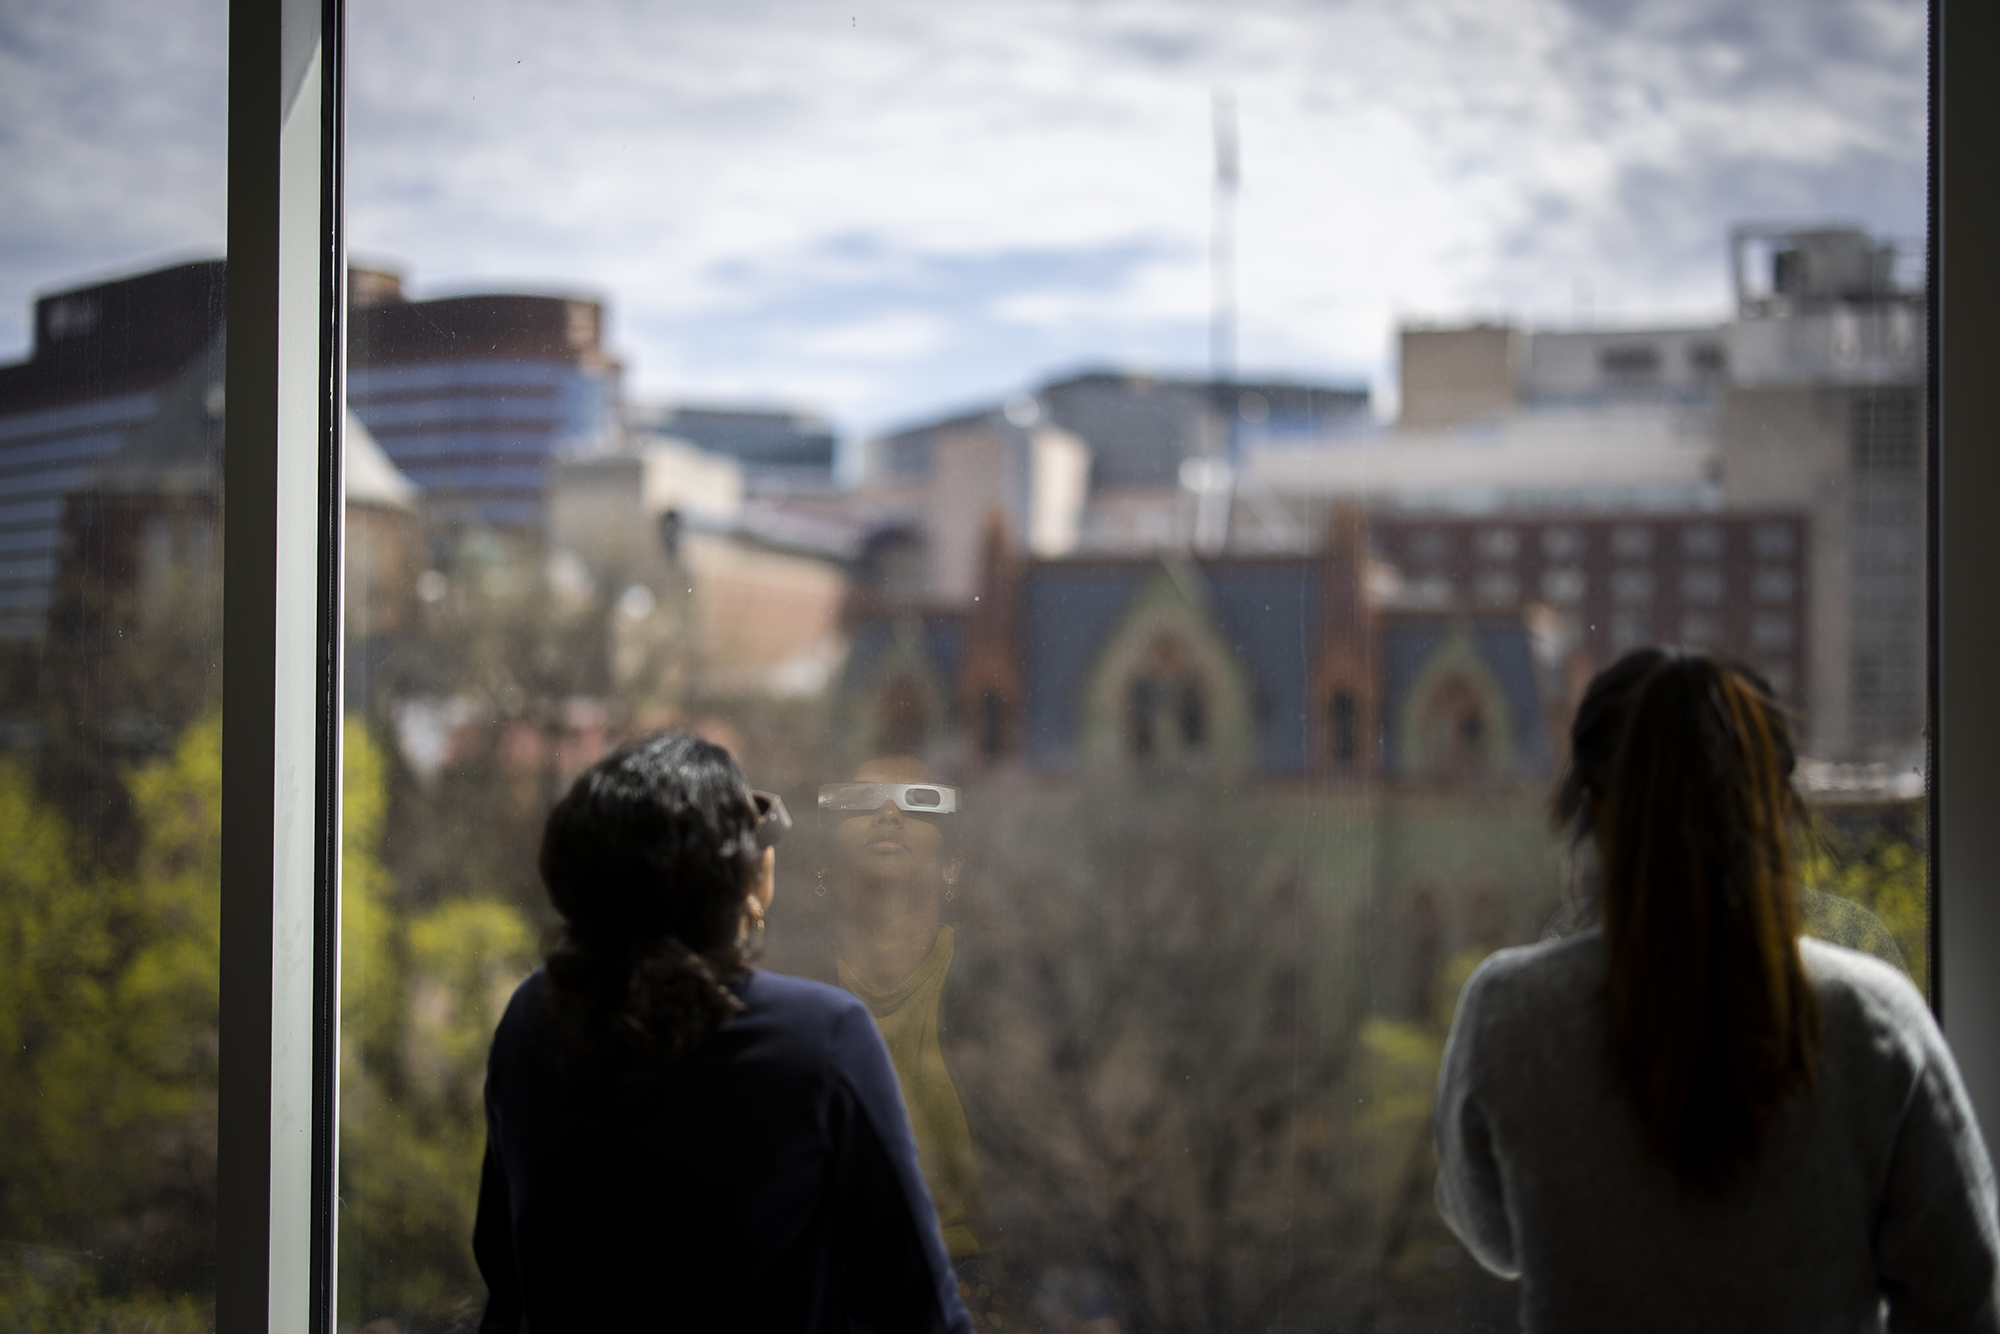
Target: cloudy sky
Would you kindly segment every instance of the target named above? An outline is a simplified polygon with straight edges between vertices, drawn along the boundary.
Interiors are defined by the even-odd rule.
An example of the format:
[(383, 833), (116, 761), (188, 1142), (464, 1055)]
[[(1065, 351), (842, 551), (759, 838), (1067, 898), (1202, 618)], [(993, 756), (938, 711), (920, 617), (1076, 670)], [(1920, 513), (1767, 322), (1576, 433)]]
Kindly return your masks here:
[[(355, 255), (394, 264), (419, 296), (501, 288), (601, 295), (634, 396), (775, 399), (824, 409), (850, 433), (993, 397), (1083, 364), (1199, 371), (1207, 362), (1213, 95), (1230, 89), (1240, 114), (1240, 365), (1245, 371), (1388, 383), (1396, 322), (1499, 314), (1541, 325), (1715, 318), (1726, 310), (1725, 231), (1734, 220), (1850, 220), (1916, 242), (1924, 216), (1924, 5), (1913, 0), (998, 0), (978, 6), (928, 0), (564, 0), (351, 0), (350, 236)], [(19, 355), (33, 292), (166, 257), (219, 250), (223, 235), (221, 0), (0, 0), (0, 355)]]

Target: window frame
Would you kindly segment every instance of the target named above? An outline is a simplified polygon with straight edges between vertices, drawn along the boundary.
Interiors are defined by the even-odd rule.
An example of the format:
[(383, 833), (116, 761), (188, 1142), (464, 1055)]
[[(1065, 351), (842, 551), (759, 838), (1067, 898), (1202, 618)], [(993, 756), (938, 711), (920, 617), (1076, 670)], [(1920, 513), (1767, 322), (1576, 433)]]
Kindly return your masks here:
[(2000, 699), (1983, 676), (2000, 657), (2000, 620), (1991, 611), (1990, 581), (2000, 569), (2000, 531), (1983, 503), (2000, 492), (2000, 457), (1990, 445), (2000, 434), (2000, 398), (1991, 393), (1992, 310), (2000, 307), (2000, 260), (1988, 239), (2000, 233), (2000, 189), (1981, 165), (1993, 126), (2000, 123), (2000, 94), (1989, 74), (2000, 48), (2000, 14), (1969, 0), (1933, 0), (1931, 7), (1929, 323), (1928, 414), (1929, 806), (1933, 999), (1989, 1142), (2000, 1125), (2000, 892), (1993, 887), (2000, 859)]
[[(217, 1325), (223, 1333), (333, 1328), (337, 1120), (341, 670), (342, 414), (346, 309), (342, 182), (345, 38), (344, 0), (229, 0), (228, 404), (225, 453), (225, 629)], [(2000, 55), (2000, 14), (1968, 0), (1931, 0), (1927, 420), (1929, 805), (1933, 998), (1984, 1125), (2000, 1127), (2000, 892), (1987, 887), (2000, 863), (2000, 702), (1980, 671), (2000, 658), (2000, 619), (1987, 610), (1982, 581), (2000, 569), (2000, 531), (1980, 502), (2000, 493), (2000, 451), (1979, 446), (2000, 437), (2000, 395), (1977, 392), (1987, 371), (1988, 310), (2000, 308), (2000, 183), (1979, 165), (1986, 130), (2000, 121), (2000, 84), (1986, 75)]]
[(228, 44), (228, 290), (224, 494), (224, 664), (217, 1192), (217, 1329), (233, 1334), (274, 1329), (324, 1331), (333, 1329), (338, 1078), (338, 993), (345, 271), (342, 183), (345, 28), (342, 0), (230, 0)]

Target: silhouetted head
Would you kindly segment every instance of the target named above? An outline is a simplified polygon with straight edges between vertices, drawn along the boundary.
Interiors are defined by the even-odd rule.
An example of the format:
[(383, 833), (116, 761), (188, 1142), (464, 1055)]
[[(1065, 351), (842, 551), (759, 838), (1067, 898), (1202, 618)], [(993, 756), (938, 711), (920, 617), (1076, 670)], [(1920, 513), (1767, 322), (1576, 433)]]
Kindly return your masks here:
[[(1796, 761), (1785, 713), (1764, 678), (1748, 666), (1716, 655), (1659, 647), (1646, 647), (1630, 651), (1592, 679), (1572, 721), (1570, 762), (1551, 803), (1552, 820), (1580, 843), (1594, 833), (1594, 804), (1600, 803), (1630, 717), (1637, 688), (1657, 670), (1670, 663), (1704, 660), (1741, 679), (1761, 701), (1759, 707), (1775, 748), (1782, 781), (1789, 792)], [(1787, 810), (1790, 816), (1803, 808), (1795, 799)]]
[(540, 870), (552, 902), (575, 940), (593, 951), (615, 955), (647, 940), (671, 935), (698, 953), (733, 941), (745, 915), (745, 895), (758, 870), (760, 853), (754, 836), (759, 814), (740, 770), (725, 750), (691, 735), (662, 731), (617, 750), (582, 773), (548, 818), (541, 847)]
[(726, 750), (691, 735), (661, 731), (626, 746), (587, 768), (549, 815), (538, 865), (552, 903), (565, 922), (565, 938), (548, 959), (550, 976), (584, 1046), (615, 1048), (646, 1063), (670, 1061), (741, 1007), (724, 982), (747, 967), (746, 930), (766, 861), (757, 839), (760, 811), (737, 766)]

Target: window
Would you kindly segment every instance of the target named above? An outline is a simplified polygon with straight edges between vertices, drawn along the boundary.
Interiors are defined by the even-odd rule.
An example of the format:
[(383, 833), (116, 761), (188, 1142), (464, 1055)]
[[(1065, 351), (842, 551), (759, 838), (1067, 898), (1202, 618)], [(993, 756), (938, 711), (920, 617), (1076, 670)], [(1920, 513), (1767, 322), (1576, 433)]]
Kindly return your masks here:
[(1612, 590), (1614, 601), (1620, 603), (1645, 603), (1651, 601), (1654, 593), (1655, 580), (1652, 570), (1641, 568), (1620, 568), (1613, 573)]
[(1573, 567), (1557, 567), (1545, 571), (1541, 579), (1541, 592), (1550, 602), (1558, 604), (1573, 604), (1581, 601), (1588, 587), (1588, 576), (1583, 570)]
[(0, 1181), (0, 1302), (18, 1327), (201, 1328), (219, 1260), (216, 1107), (226, 1033), (220, 912), (224, 795), (223, 485), (227, 384), (225, 14), (216, 6), (9, 15), (9, 134), (20, 147), (0, 195), (0, 563), (0, 976)]
[(1627, 559), (1644, 559), (1652, 554), (1654, 543), (1653, 530), (1647, 526), (1625, 525), (1615, 528), (1612, 534), (1611, 543), (1614, 555)]
[(1006, 728), (1007, 704), (998, 691), (987, 689), (980, 695), (980, 752), (989, 761), (998, 759), (1006, 753)]
[(1478, 600), (1486, 604), (1505, 605), (1517, 602), (1520, 596), (1520, 579), (1512, 570), (1484, 570), (1477, 575), (1475, 584)]
[[(344, 1017), (340, 1324), (443, 1322), (479, 1298), (463, 1245), (484, 1033), (548, 927), (526, 846), (565, 778), (618, 737), (666, 723), (714, 735), (806, 811), (816, 782), (891, 748), (944, 768), (1008, 755), (971, 789), (992, 818), (952, 910), (988, 986), (958, 1018), (984, 1060), (1029, 1051), (1013, 1091), (967, 1074), (965, 1098), (1021, 1134), (991, 1182), (1074, 1151), (1074, 1126), (1020, 1112), (1058, 1079), (1119, 1076), (1151, 1129), (1111, 1147), (1164, 1173), (1202, 1171), (1201, 1145), (1243, 1150), (1224, 1210), (1240, 1236), (1147, 1198), (1121, 1200), (1194, 1259), (1172, 1271), (1104, 1258), (1000, 1188), (987, 1201), (1010, 1240), (976, 1300), (1057, 1323), (1228, 1323), (1281, 1289), (1301, 1319), (1411, 1324), (1505, 1320), (1513, 1292), (1483, 1279), (1429, 1216), (1417, 1135), (1426, 1071), (1395, 1056), (1443, 1025), (1468, 959), (1539, 932), (1563, 871), (1537, 821), (1573, 690), (1616, 649), (1666, 634), (1748, 655), (1800, 710), (1812, 802), (1842, 818), (1877, 798), (1920, 813), (1930, 673), (1923, 280), (1902, 260), (1890, 286), (1826, 286), (1809, 239), (1748, 237), (1731, 309), (1704, 331), (1632, 329), (1720, 274), (1728, 229), (1766, 206), (1730, 196), (1674, 232), (1712, 235), (1716, 273), (1659, 266), (1643, 227), (1565, 239), (1560, 275), (1517, 236), (1493, 243), (1495, 286), (1458, 285), (1409, 226), (1368, 267), (1445, 276), (1401, 303), (1445, 322), (1399, 368), (1370, 360), (1396, 317), (1367, 274), (1309, 291), (1272, 220), (1332, 216), (1313, 190), (1381, 201), (1517, 188), (1498, 176), (1404, 192), (1362, 160), (1303, 158), (1280, 63), (1243, 63), (1200, 23), (1115, 33), (1065, 18), (1046, 68), (1015, 51), (954, 88), (1029, 71), (1003, 117), (937, 94), (917, 59), (886, 79), (868, 19), (777, 53), (760, 32), (509, 18), (354, 6), (348, 235), (373, 266), (349, 272), (346, 696), (346, 839), (349, 1010)], [(222, 253), (222, 12), (129, 15), (95, 34), (144, 60), (149, 110), (70, 130), (83, 86), (117, 105), (141, 80), (58, 23), (32, 65), (95, 76), (36, 86), (33, 168), (81, 178), (65, 144), (88, 144), (112, 207), (62, 215), (20, 175), (1, 256), (0, 363), (0, 761), (36, 840), (8, 840), (0, 872), (60, 903), (105, 908), (79, 885), (212, 909), (220, 631), (221, 506), (204, 486), (254, 345), (187, 324)], [(82, 1164), (5, 1224), (37, 1276), (102, 1321), (152, 1321), (210, 1300), (212, 1120), (166, 1113), (143, 1135), (37, 1122), (13, 1149)], [(1145, 1032), (1253, 1091), (1215, 1108), (1176, 1095), (1168, 1069), (1018, 1010), (1033, 950), (1001, 951), (1042, 915), (1099, 952), (1052, 955)], [(1869, 166), (1869, 234), (1920, 234), (1913, 118), (1802, 93), (1798, 115), (1906, 126)], [(1657, 407), (1731, 460), (1719, 473), (1627, 473), (1621, 424)], [(802, 968), (827, 934), (807, 837), (790, 854), (769, 962)], [(146, 1068), (174, 1106), (209, 1106), (215, 1014), (166, 1007), (185, 1064)], [(1004, 589), (1020, 689), (976, 685), (970, 607)], [(1259, 1073), (1280, 1039), (1311, 1059), (1362, 1052), (1375, 1075), (1278, 1091)], [(607, 141), (660, 149), (645, 200), (586, 188)], [(1922, 42), (1871, 29), (1872, 87), (1922, 100)], [(1313, 84), (1356, 45), (1324, 16), (1275, 24)], [(1360, 505), (1368, 534), (1412, 533), (1343, 563), (1317, 539), (1335, 502)], [(1845, 198), (1798, 163), (1768, 161), (1806, 230)], [(1161, 186), (1227, 128), (1243, 145), (1241, 177)], [(1878, 908), (1910, 887), (1859, 841), (1838, 850)], [(63, 402), (20, 397), (47, 350), (91, 384)], [(1327, 998), (1359, 966), (1386, 974), (1377, 1009), (1340, 1019)], [(76, 1078), (102, 1103), (142, 1070), (80, 1048)], [(40, 963), (11, 1004), (53, 1015), (74, 972)], [(1579, 425), (1566, 476), (1509, 470), (1560, 439), (1542, 410)], [(1983, 539), (1955, 506), (1981, 503), (1968, 457), (1939, 501), (1955, 541)], [(1394, 80), (1457, 87), (1435, 42), (1414, 41)], [(970, 59), (993, 39), (933, 15), (903, 27)], [(1187, 1004), (1243, 995), (1254, 1056)], [(1821, 62), (1811, 38), (1750, 28), (1730, 41)], [(1555, 77), (1506, 43), (1480, 54), (1483, 75)], [(122, 924), (140, 951), (175, 947), (168, 912)], [(1155, 754), (1203, 755), (1203, 765), (1127, 765), (1142, 712)], [(783, 116), (828, 91), (883, 117)], [(318, 587), (285, 578), (276, 618), (319, 613)], [(312, 1086), (305, 1062), (251, 1081), (266, 1099)], [(474, 30), (530, 51), (508, 85)], [(1459, 802), (1506, 834), (1438, 838)], [(1309, 1271), (1273, 1260), (1280, 1235), (1324, 1242)], [(1191, 458), (1230, 483), (1191, 497), (1172, 480)], [(670, 111), (618, 109), (637, 67)], [(1838, 506), (1785, 488), (1798, 475), (1839, 477)], [(1559, 305), (1593, 335), (1572, 348), (1543, 326)], [(996, 514), (1019, 565), (989, 563), (981, 543)], [(1144, 224), (1101, 222), (1115, 197), (1149, 201)], [(1610, 116), (1589, 131), (1613, 162), (1629, 151)], [(1701, 86), (1661, 104), (1727, 106), (1734, 93)], [(1326, 763), (1362, 771), (1347, 788), (1310, 783)], [(1170, 671), (1145, 656), (1170, 631), (1182, 656)], [(1518, 143), (1562, 136), (1539, 120), (1508, 128)], [(1521, 327), (1454, 315), (1500, 303)], [(1665, 279), (1578, 281), (1578, 266)], [(1394, 123), (1394, 82), (1365, 90)], [(1946, 1001), (1957, 1034), (1983, 1007)], [(1978, 955), (1942, 975), (1975, 986)], [(1300, 314), (1357, 310), (1352, 328)], [(74, 723), (92, 748), (49, 744)], [(1470, 128), (1515, 112), (1444, 115)]]
[(1351, 769), (1359, 759), (1359, 709), (1355, 694), (1348, 689), (1334, 692), (1329, 708), (1332, 759), (1338, 769)]
[(1724, 537), (1722, 529), (1718, 525), (1707, 523), (1684, 525), (1680, 535), (1680, 547), (1684, 555), (1692, 559), (1715, 558), (1721, 555), (1724, 547)]
[(1544, 556), (1553, 561), (1573, 560), (1581, 556), (1585, 550), (1586, 540), (1582, 532), (1574, 528), (1563, 526), (1545, 528), (1541, 535), (1541, 546)]
[(1601, 354), (1601, 365), (1606, 378), (1633, 379), (1645, 379), (1656, 375), (1660, 367), (1659, 349), (1651, 344), (1626, 344), (1606, 347)]
[(1685, 569), (1679, 583), (1679, 591), (1683, 600), (1690, 603), (1712, 605), (1722, 602), (1725, 585), (1724, 575), (1720, 569), (1704, 566)]
[[(1399, 197), (1363, 163), (1324, 159), (1316, 89), (1338, 86), (1347, 16), (1275, 14), (1267, 61), (1261, 31), (1153, 16), (1138, 35), (1062, 6), (1020, 47), (1006, 22), (927, 12), (790, 31), (750, 13), (528, 19), (519, 70), (462, 48), (449, 7), (414, 19), (356, 10), (355, 249), (390, 271), (350, 330), (351, 403), (413, 495), (414, 560), (448, 589), (397, 633), (349, 634), (349, 661), (368, 664), (367, 728), (385, 761), (385, 959), (380, 1021), (410, 1035), (353, 1066), (344, 1163), (343, 1321), (437, 1319), (434, 1293), (477, 1295), (463, 1252), (445, 1247), (469, 1200), (442, 1164), (478, 1142), (477, 1041), (550, 918), (531, 868), (539, 812), (590, 754), (651, 725), (700, 729), (805, 812), (817, 786), (894, 755), (959, 785), (967, 806), (964, 872), (938, 911), (954, 931), (950, 1067), (975, 1143), (938, 1183), (945, 1229), (982, 1317), (1065, 1326), (1231, 1325), (1282, 1290), (1307, 1323), (1354, 1324), (1342, 1283), (1382, 1291), (1373, 1324), (1479, 1323), (1513, 1299), (1475, 1274), (1425, 1207), (1423, 1060), (1450, 1017), (1455, 987), (1482, 951), (1538, 936), (1569, 882), (1543, 811), (1578, 691), (1622, 650), (1666, 637), (1770, 665), (1818, 726), (1826, 680), (1854, 678), (1879, 719), (1899, 695), (1892, 664), (1804, 596), (1825, 578), (1806, 548), (1756, 536), (1822, 522), (1793, 465), (1755, 455), (1823, 420), (1779, 388), (1848, 374), (1758, 363), (1756, 350), (1811, 346), (1818, 315), (1696, 311), (1729, 272), (1728, 235), (1754, 197), (1703, 204), (1704, 261), (1667, 230), (1609, 229), (1582, 242), (1620, 304), (1566, 323), (1546, 313), (1575, 296), (1578, 253), (1481, 241), (1515, 308), (1482, 322), (1470, 284), (1415, 299), (1440, 327), (1401, 330), (1396, 283), (1458, 269), (1393, 251), (1336, 281), (1284, 219), (1341, 217), (1337, 199)], [(810, 819), (782, 852), (766, 962), (831, 981), (855, 926), (838, 864)], [(1165, 1194), (1028, 1198), (1017, 1180), (1151, 1163)], [(1864, 417), (1834, 409), (1842, 467), (1892, 469), (1896, 407), (1886, 396)], [(444, 161), (515, 164), (538, 192), (501, 207), (496, 165), (436, 176), (437, 205), (408, 205), (402, 183)], [(1165, 1052), (1199, 1052), (1243, 1093), (1196, 1106)], [(1262, 1072), (1275, 1014), (1314, 1076), (1294, 1090)], [(398, 719), (451, 719), (428, 779), (410, 765)], [(1129, 1111), (1103, 1139), (1070, 1091), (1115, 1085)], [(1483, 58), (1481, 81), (1567, 78), (1528, 52)], [(1115, 1241), (1114, 1209), (1171, 1242), (1175, 1265)], [(1342, 981), (1375, 968), (1391, 979), (1376, 1010), (1348, 1013)], [(628, 180), (606, 137), (674, 168), (662, 181)], [(406, 81), (414, 70), (458, 108), (443, 134)], [(1229, 1161), (1225, 1228), (1191, 1205)], [(1874, 232), (1920, 227), (1921, 199), (1885, 203)], [(476, 911), (490, 934), (452, 955), (446, 925)], [(1309, 1267), (1270, 1260), (1283, 1236), (1325, 1246)], [(1908, 536), (1908, 515), (1877, 504), (1866, 531)], [(1536, 120), (1518, 141), (1598, 144)], [(1075, 1017), (1088, 1011), (1136, 1045), (1103, 1045)], [(1862, 116), (1820, 97), (1812, 115)]]
[(1207, 747), (1209, 728), (1207, 690), (1203, 682), (1187, 663), (1185, 649), (1171, 637), (1160, 638), (1144, 668), (1127, 685), (1127, 725), (1129, 753), (1134, 760), (1144, 764), (1167, 760), (1198, 759)]
[(1478, 535), (1476, 542), (1477, 554), (1483, 560), (1501, 562), (1514, 560), (1519, 550), (1519, 534), (1515, 529), (1503, 527), (1483, 529)]

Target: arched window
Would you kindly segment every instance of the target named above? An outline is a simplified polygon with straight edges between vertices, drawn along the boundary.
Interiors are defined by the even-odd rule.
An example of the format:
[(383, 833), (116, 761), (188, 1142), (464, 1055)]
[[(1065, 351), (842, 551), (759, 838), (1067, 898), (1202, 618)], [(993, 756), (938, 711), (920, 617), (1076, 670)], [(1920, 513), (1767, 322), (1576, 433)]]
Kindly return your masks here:
[(1127, 729), (1128, 747), (1133, 757), (1142, 760), (1152, 759), (1157, 749), (1156, 734), (1156, 716), (1158, 709), (1159, 683), (1155, 676), (1149, 674), (1136, 677), (1130, 682), (1127, 692)]
[(1329, 703), (1328, 716), (1328, 742), (1331, 762), (1337, 770), (1351, 770), (1359, 760), (1359, 706), (1355, 693), (1348, 688), (1334, 690)]
[(1459, 776), (1486, 768), (1489, 732), (1484, 699), (1473, 683), (1454, 673), (1436, 684), (1425, 701), (1423, 711), (1426, 750), (1436, 771)]
[(1000, 691), (989, 687), (980, 694), (979, 743), (981, 756), (988, 761), (997, 760), (1006, 752), (1006, 702)]
[(1173, 635), (1161, 635), (1154, 643), (1140, 671), (1128, 680), (1125, 693), (1125, 733), (1128, 754), (1135, 760), (1148, 761), (1192, 758), (1203, 754), (1209, 746), (1211, 727), (1208, 689), (1183, 645)]
[(1188, 678), (1179, 682), (1179, 711), (1180, 739), (1184, 749), (1191, 752), (1205, 749), (1207, 734), (1207, 711), (1205, 690), (1197, 679)]
[(877, 753), (896, 755), (920, 754), (926, 741), (928, 712), (926, 695), (921, 683), (906, 675), (895, 675), (883, 683), (878, 696), (878, 720)]

